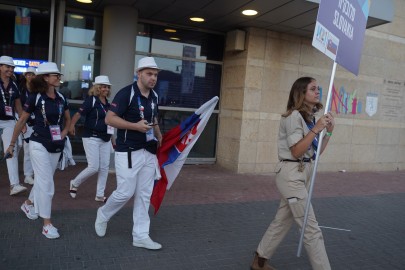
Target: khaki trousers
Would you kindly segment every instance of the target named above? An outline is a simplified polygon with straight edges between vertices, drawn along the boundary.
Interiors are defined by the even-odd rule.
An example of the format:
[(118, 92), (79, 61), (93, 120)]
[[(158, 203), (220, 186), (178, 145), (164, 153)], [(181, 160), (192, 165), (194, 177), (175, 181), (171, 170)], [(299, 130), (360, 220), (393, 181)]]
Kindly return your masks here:
[[(312, 163), (306, 163), (304, 172), (298, 172), (298, 167), (299, 163), (291, 162), (281, 162), (278, 167), (276, 178), (276, 184), (281, 194), (282, 198), (277, 212), (275, 218), (270, 225), (264, 235), (257, 249), (259, 256), (267, 259), (271, 258), (280, 243), (288, 232), (294, 220), (301, 230), (302, 227), (308, 195), (308, 191), (313, 165)], [(311, 204), (310, 208), (303, 243), (310, 260), (313, 270), (327, 270), (331, 269), (327, 254), (325, 249), (323, 236), (318, 224)]]

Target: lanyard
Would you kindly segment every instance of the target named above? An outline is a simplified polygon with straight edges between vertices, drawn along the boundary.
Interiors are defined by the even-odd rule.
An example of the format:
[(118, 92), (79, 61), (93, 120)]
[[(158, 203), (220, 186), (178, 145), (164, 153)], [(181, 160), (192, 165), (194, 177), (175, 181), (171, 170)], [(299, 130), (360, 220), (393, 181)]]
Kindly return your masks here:
[[(44, 121), (44, 126), (48, 125), (46, 124), (50, 125), (49, 121), (47, 120), (45, 106), (45, 101), (42, 97), (41, 105), (42, 103), (41, 111)], [(62, 112), (62, 105), (58, 100), (57, 107), (58, 105), (59, 114), (57, 124), (58, 126), (60, 121), (61, 120)]]
[[(318, 143), (319, 135), (320, 134), (316, 135), (312, 143), (312, 145), (314, 149), (314, 156), (313, 156), (314, 158), (318, 149)], [(306, 123), (308, 128), (309, 129), (311, 130), (315, 125), (315, 119), (312, 120), (314, 121), (310, 123)]]
[[(0, 85), (1, 91), (4, 104), (4, 106), (7, 106), (5, 95), (4, 91), (6, 90), (3, 89), (3, 85), (1, 83)], [(10, 107), (11, 105), (12, 94), (15, 92), (12, 90), (12, 87), (9, 92), (10, 95), (9, 102)]]
[[(95, 128), (97, 125), (99, 116), (97, 115), (99, 115), (98, 112), (99, 111), (95, 106), (96, 112), (96, 120), (94, 126)], [(108, 108), (107, 111), (99, 98), (99, 100), (100, 106), (104, 112), (106, 116)]]
[[(142, 119), (144, 119), (144, 107), (142, 106), (140, 96), (138, 96), (138, 106), (141, 120)], [(153, 99), (152, 97), (151, 107), (152, 111), (150, 124), (151, 123), (153, 123), (154, 111), (155, 103), (154, 105)]]
[[(107, 111), (104, 106), (100, 100), (100, 105), (106, 116), (107, 112), (108, 108)], [(106, 103), (106, 105), (107, 105), (107, 104)]]

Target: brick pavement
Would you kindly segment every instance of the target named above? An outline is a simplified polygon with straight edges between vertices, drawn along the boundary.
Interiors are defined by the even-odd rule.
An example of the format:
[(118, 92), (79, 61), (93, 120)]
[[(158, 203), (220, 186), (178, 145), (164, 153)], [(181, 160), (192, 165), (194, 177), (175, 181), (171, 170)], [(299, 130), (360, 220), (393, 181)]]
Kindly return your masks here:
[[(238, 175), (214, 165), (186, 165), (168, 193), (157, 216), (151, 217), (151, 237), (164, 245), (161, 251), (149, 251), (131, 247), (132, 218), (131, 207), (125, 207), (110, 221), (106, 237), (98, 238), (94, 232), (94, 223), (97, 207), (101, 204), (94, 201), (96, 177), (92, 177), (80, 187), (77, 199), (70, 199), (68, 192), (69, 182), (86, 164), (79, 164), (64, 171), (58, 171), (55, 176), (55, 186), (56, 192), (53, 203), (53, 221), (61, 233), (61, 238), (56, 240), (45, 239), (40, 233), (42, 221), (29, 221), (18, 209), (28, 194), (12, 197), (8, 195), (7, 173), (3, 162), (0, 167), (0, 269), (161, 269), (165, 270), (178, 269), (249, 269), (253, 253), (262, 235), (272, 219), (277, 208), (279, 196), (275, 187), (273, 175)], [(333, 269), (405, 269), (405, 249), (401, 243), (405, 238), (405, 217), (403, 210), (405, 203), (405, 171), (392, 172), (342, 173), (319, 173), (316, 179), (313, 203), (320, 226), (340, 228), (351, 231), (323, 229), (327, 249)], [(305, 253), (299, 258), (295, 257), (300, 233), (294, 227), (280, 246), (272, 260), (277, 269), (310, 269)], [(107, 195), (115, 188), (114, 174), (110, 174), (108, 182)]]

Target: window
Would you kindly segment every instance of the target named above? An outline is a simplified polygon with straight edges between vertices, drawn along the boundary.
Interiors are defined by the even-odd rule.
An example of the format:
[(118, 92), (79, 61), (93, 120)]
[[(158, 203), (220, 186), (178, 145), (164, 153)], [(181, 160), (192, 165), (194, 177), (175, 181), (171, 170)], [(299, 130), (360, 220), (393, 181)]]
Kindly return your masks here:
[[(137, 53), (135, 58), (136, 64), (143, 56), (153, 56), (161, 70), (158, 76), (158, 81), (154, 89), (157, 93), (159, 98), (159, 124), (163, 134), (180, 123), (202, 105), (213, 97), (220, 95), (220, 89), (222, 69), (222, 62), (224, 47), (224, 35), (192, 31), (183, 29), (146, 24), (140, 24), (136, 43), (136, 49)], [(197, 159), (193, 162), (204, 162), (215, 158), (216, 139), (218, 120), (218, 112), (214, 111), (205, 129), (189, 154), (188, 159)]]
[(159, 101), (161, 106), (189, 108), (197, 108), (214, 96), (219, 96), (222, 70), (222, 62), (224, 47), (224, 35), (206, 33), (154, 25), (144, 24), (140, 24), (136, 44), (137, 54), (135, 60), (136, 62), (146, 54), (154, 56), (158, 65), (162, 70), (159, 74), (158, 82), (155, 88), (159, 95)]
[(69, 94), (67, 95), (64, 93), (67, 98), (75, 100), (84, 100), (90, 87), (92, 82), (93, 82), (94, 74), (99, 74), (100, 51), (92, 49), (67, 46), (63, 46), (62, 51), (62, 58), (61, 71), (64, 75), (64, 83), (61, 89), (63, 93), (63, 87), (68, 87)]
[(65, 17), (65, 26), (63, 32), (63, 42), (70, 43), (80, 44), (88, 46), (101, 46), (101, 31), (102, 21), (101, 17), (89, 16), (73, 13), (67, 13)]
[(94, 77), (99, 74), (101, 51), (100, 52), (102, 24), (100, 17), (80, 15), (80, 14), (66, 13), (65, 20), (65, 24), (63, 34), (62, 61), (61, 66), (61, 71), (64, 75), (64, 87), (67, 87), (68, 98), (75, 100), (83, 100), (86, 96)]
[[(158, 93), (160, 106), (190, 108), (196, 109), (215, 96), (219, 96), (222, 66), (217, 64), (204, 63), (187, 60), (180, 60), (167, 58), (155, 57), (156, 62), (161, 70), (158, 75), (158, 81), (154, 90)], [(136, 62), (144, 56), (136, 56)]]
[[(71, 116), (77, 112), (86, 96), (88, 91), (91, 87), (94, 79), (100, 72), (101, 46), (102, 21), (101, 17), (84, 15), (75, 13), (66, 13), (63, 34), (62, 59), (61, 64), (61, 71), (64, 75), (64, 81), (59, 91), (69, 99)], [(70, 138), (74, 155), (85, 155), (82, 143), (83, 118), (76, 123), (76, 135)]]
[[(218, 122), (218, 113), (213, 113), (210, 118), (204, 130), (195, 144), (192, 149), (188, 156), (189, 160), (191, 158), (201, 159), (206, 158), (214, 158), (216, 153), (216, 133)], [(164, 110), (160, 109), (158, 118), (159, 124), (162, 134), (166, 133), (168, 131), (179, 124), (189, 116), (193, 113), (192, 112), (184, 111)]]
[(155, 54), (163, 54), (168, 56), (187, 57), (202, 60), (222, 61), (224, 49), (224, 35), (215, 34), (186, 30), (179, 28), (168, 27), (155, 25), (141, 24), (138, 27), (138, 35), (136, 41), (136, 50), (139, 52), (143, 52)]

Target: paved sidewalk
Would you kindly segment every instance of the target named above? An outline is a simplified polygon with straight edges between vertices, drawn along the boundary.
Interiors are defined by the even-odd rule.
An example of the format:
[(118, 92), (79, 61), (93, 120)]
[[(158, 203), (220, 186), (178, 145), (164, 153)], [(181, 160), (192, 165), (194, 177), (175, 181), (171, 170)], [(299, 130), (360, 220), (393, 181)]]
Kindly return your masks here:
[[(160, 210), (156, 217), (151, 213), (151, 238), (163, 244), (163, 250), (151, 251), (132, 247), (132, 201), (109, 221), (106, 237), (98, 238), (93, 230), (96, 210), (101, 204), (94, 201), (96, 180), (95, 175), (80, 186), (76, 200), (71, 199), (68, 192), (70, 180), (86, 166), (82, 163), (56, 173), (52, 218), (61, 235), (61, 239), (49, 240), (41, 235), (42, 220), (29, 221), (19, 208), (28, 194), (9, 197), (7, 173), (4, 162), (0, 167), (0, 269), (159, 269), (166, 270), (177, 269), (248, 270), (253, 257), (253, 253), (265, 230), (273, 218), (278, 205), (279, 196), (276, 189), (273, 175), (238, 175), (214, 165), (186, 165), (166, 197)], [(359, 269), (405, 269), (405, 247), (402, 243), (405, 239), (405, 170), (396, 172), (344, 173), (318, 173), (316, 180), (313, 203), (318, 220), (323, 229), (327, 251), (334, 270)], [(311, 269), (304, 250), (301, 258), (296, 257), (299, 232), (294, 226), (275, 254), (272, 263), (279, 269)], [(115, 175), (110, 173), (106, 195), (110, 194), (115, 188)]]

